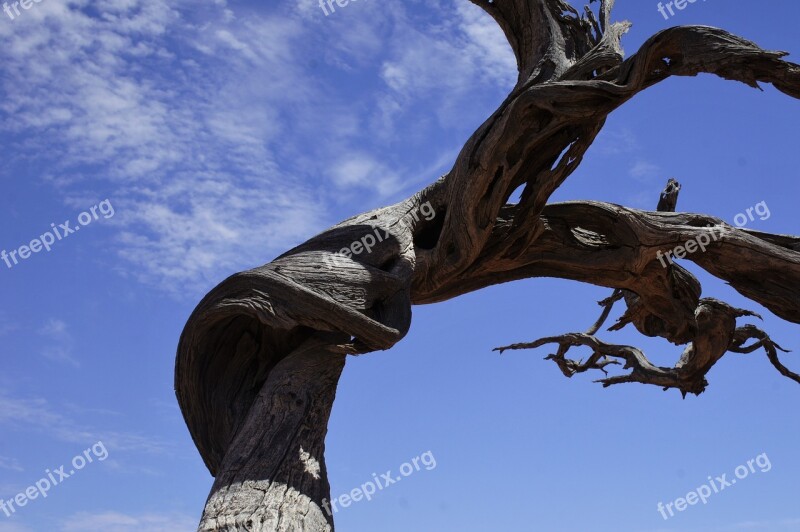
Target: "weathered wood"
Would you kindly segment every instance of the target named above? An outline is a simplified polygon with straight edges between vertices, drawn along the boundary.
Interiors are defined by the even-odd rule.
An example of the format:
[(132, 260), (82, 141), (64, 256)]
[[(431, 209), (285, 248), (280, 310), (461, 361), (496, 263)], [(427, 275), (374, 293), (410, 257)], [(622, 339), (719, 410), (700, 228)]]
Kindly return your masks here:
[(211, 531), (266, 530), (285, 532), (302, 531), (324, 532), (333, 530), (333, 518), (323, 503), (331, 498), (324, 459), (324, 439), (338, 381), (344, 365), (345, 355), (333, 353), (330, 347), (334, 339), (329, 336), (311, 339), (296, 349), (273, 368), (227, 450), (205, 508), (199, 530)]
[[(785, 52), (770, 52), (716, 27), (677, 27), (656, 34), (632, 57), (624, 61), (620, 40), (630, 24), (610, 22), (611, 0), (601, 1), (598, 14), (579, 12), (561, 0), (470, 0), (498, 21), (514, 51), (519, 69), (518, 82), (504, 102), (466, 142), (449, 173), (407, 200), (346, 220), (263, 266), (230, 277), (206, 296), (189, 319), (181, 337), (176, 364), (176, 393), (189, 430), (215, 481), (201, 524), (202, 530), (330, 530), (334, 522), (319, 506), (329, 490), (323, 456), (324, 434), (344, 356), (388, 349), (405, 336), (411, 324), (411, 305), (442, 301), (498, 283), (533, 277), (559, 277), (609, 287), (625, 300), (627, 311), (612, 329), (631, 324), (640, 332), (686, 346), (673, 368), (655, 367), (637, 348), (607, 344), (595, 337), (613, 305), (587, 333), (553, 337), (507, 349), (557, 343), (561, 348), (551, 357), (566, 375), (593, 369), (607, 371), (623, 361), (630, 372), (603, 379), (605, 385), (634, 381), (697, 394), (705, 390), (708, 370), (728, 352), (745, 353), (763, 347), (771, 363), (787, 378), (800, 379), (779, 362), (777, 344), (752, 325), (737, 326), (737, 319), (751, 315), (717, 300), (701, 299), (701, 283), (681, 266), (660, 264), (659, 254), (693, 239), (715, 236), (704, 251), (686, 257), (787, 321), (800, 323), (800, 238), (738, 229), (710, 216), (673, 212), (677, 183), (665, 191), (656, 213), (591, 201), (548, 204), (550, 196), (578, 166), (609, 114), (644, 90), (672, 76), (693, 76), (703, 72), (748, 84), (769, 83), (791, 97), (800, 98), (800, 66), (784, 61)], [(591, 347), (595, 353), (585, 364), (565, 358), (568, 348), (578, 345)], [(356, 252), (353, 245), (364, 240), (375, 234), (375, 244)], [(518, 187), (524, 187), (519, 204), (507, 203)], [(338, 252), (347, 246), (354, 250), (347, 257)]]

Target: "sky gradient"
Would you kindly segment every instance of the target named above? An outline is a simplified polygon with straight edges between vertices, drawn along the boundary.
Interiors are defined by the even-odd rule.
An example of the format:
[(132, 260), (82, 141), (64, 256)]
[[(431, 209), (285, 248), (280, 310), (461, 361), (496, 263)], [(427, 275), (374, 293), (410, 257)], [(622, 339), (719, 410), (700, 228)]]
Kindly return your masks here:
[[(448, 171), (463, 143), (503, 100), (517, 78), (513, 55), (494, 21), (466, 0), (359, 0), (326, 15), (315, 1), (256, 1), (43, 0), (12, 18), (0, 12), (0, 179), (0, 250), (14, 251), (68, 220), (78, 231), (0, 273), (0, 498), (7, 501), (86, 450), (94, 461), (9, 517), (0, 511), (0, 532), (178, 532), (194, 530), (212, 482), (183, 423), (173, 392), (174, 354), (183, 325), (202, 295), (230, 274), (263, 264), (342, 219), (407, 197)], [(711, 371), (706, 394), (681, 400), (679, 392), (632, 385), (603, 389), (584, 374), (568, 381), (545, 357), (547, 349), (494, 354), (492, 347), (589, 328), (609, 290), (560, 280), (536, 279), (493, 287), (440, 304), (415, 308), (411, 332), (392, 350), (348, 360), (330, 421), (326, 457), (334, 498), (429, 451), (436, 463), (335, 514), (341, 531), (767, 531), (800, 531), (797, 489), (800, 388), (774, 371), (763, 354), (729, 355)], [(550, 200), (595, 199), (651, 210), (670, 176), (683, 183), (678, 210), (713, 214), (732, 223), (737, 215), (764, 201), (770, 216), (755, 217), (746, 227), (774, 233), (799, 234), (797, 142), (800, 103), (766, 85), (762, 91), (709, 76), (668, 80), (639, 95), (612, 115), (582, 164)], [(769, 6), (741, 0), (695, 2), (666, 20), (651, 1), (618, 0), (614, 18), (634, 22), (623, 43), (629, 55), (650, 35), (675, 24), (719, 26), (800, 62), (800, 3), (771, 0)], [(704, 284), (704, 294), (762, 313), (764, 330), (791, 353), (782, 357), (788, 367), (800, 370), (799, 330), (683, 260)], [(670, 502), (765, 453), (772, 465), (665, 521), (656, 506)], [(656, 363), (673, 364), (681, 349), (629, 330), (599, 333), (608, 342), (640, 346)], [(98, 216), (84, 226), (78, 217), (107, 200), (115, 214)]]

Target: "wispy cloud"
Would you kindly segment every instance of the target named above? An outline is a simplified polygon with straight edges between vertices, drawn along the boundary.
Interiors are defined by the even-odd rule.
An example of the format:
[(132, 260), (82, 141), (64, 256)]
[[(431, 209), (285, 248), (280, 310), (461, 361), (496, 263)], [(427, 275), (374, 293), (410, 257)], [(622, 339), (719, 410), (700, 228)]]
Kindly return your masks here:
[[(355, 3), (345, 16), (325, 18), (315, 2), (247, 9), (242, 17), (223, 0), (199, 6), (186, 0), (165, 3), (158, 0), (77, 0), (69, 2), (43, 2), (11, 24), (0, 25), (0, 45), (4, 49), (0, 133), (9, 155), (6, 165), (22, 168), (35, 157), (43, 177), (70, 202), (100, 189), (115, 201), (117, 272), (178, 294), (205, 288), (233, 271), (256, 266), (334, 222), (341, 197), (359, 198), (350, 205), (365, 205), (410, 192), (409, 187), (438, 177), (417, 174), (439, 160), (441, 153), (425, 153), (428, 138), (449, 130), (455, 148), (463, 141), (464, 109), (482, 121), (484, 111), (474, 109), (476, 87), (500, 95), (514, 83), (514, 57), (500, 30), (483, 11), (466, 2), (445, 0), (428, 5), (435, 18), (421, 20), (404, 4)], [(374, 87), (351, 87), (344, 80), (353, 69), (373, 71)], [(69, 362), (69, 355), (56, 349), (49, 357)]]
[(666, 177), (664, 171), (657, 163), (653, 162), (641, 145), (634, 131), (627, 127), (616, 126), (603, 129), (590, 149), (590, 154), (597, 155), (606, 160), (613, 168), (617, 168), (620, 173), (633, 181), (627, 188), (628, 192), (625, 197), (625, 203), (633, 207), (647, 210), (651, 210), (656, 206), (657, 195), (654, 196), (654, 186), (661, 182), (666, 182)]
[(435, 31), (423, 28), (411, 21), (398, 25), (396, 29), (397, 37), (390, 42), (391, 54), (381, 65), (381, 77), (388, 90), (381, 96), (380, 111), (385, 126), (409, 109), (409, 102), (427, 100), (440, 124), (445, 127), (463, 123), (465, 108), (480, 86), (511, 89), (517, 76), (514, 56), (504, 36), (497, 25), (481, 9), (467, 2), (456, 1), (439, 10), (439, 24), (444, 24)]
[(633, 131), (628, 128), (615, 128), (607, 127), (602, 130), (590, 149), (590, 153), (596, 153), (602, 155), (609, 156), (629, 154), (641, 150), (640, 144)]
[(516, 77), (516, 66), (513, 54), (499, 27), (479, 8), (466, 2), (453, 2), (453, 10), (440, 10), (442, 22), (450, 31), (424, 31), (410, 21), (399, 29), (405, 39), (393, 40), (392, 57), (384, 62), (382, 68), (382, 78), (389, 88), (400, 96), (420, 96), (438, 92), (437, 101), (472, 93), (476, 85), (485, 82), (512, 87)]
[(343, 189), (351, 189), (355, 187), (371, 188), (377, 191), (381, 197), (387, 197), (401, 189), (402, 185), (397, 175), (375, 158), (367, 154), (351, 153), (345, 157), (333, 163), (331, 171), (335, 185)]
[(745, 521), (734, 523), (711, 526), (695, 527), (688, 528), (684, 527), (680, 528), (661, 528), (652, 530), (652, 532), (730, 532), (754, 530), (755, 531), (780, 532), (793, 532), (800, 529), (800, 518), (786, 518), (784, 519), (760, 520)]
[(80, 367), (80, 363), (72, 356), (73, 344), (73, 340), (71, 335), (68, 330), (66, 322), (58, 319), (51, 319), (39, 329), (39, 334), (47, 339), (48, 343), (43, 349), (42, 353), (45, 358), (52, 361), (69, 364), (76, 368)]
[(33, 532), (33, 530), (29, 528), (24, 526), (11, 523), (4, 523), (0, 522), (0, 532)]
[(19, 472), (25, 471), (20, 465), (16, 459), (0, 456), (0, 469), (2, 469)]
[(305, 97), (297, 82), (303, 75), (293, 65), (295, 41), (301, 37), (301, 26), (284, 17), (251, 17), (238, 22), (223, 2), (194, 13), (186, 2), (163, 3), (155, 0), (107, 1), (96, 2), (43, 3), (0, 31), (0, 44), (8, 54), (3, 65), (3, 97), (0, 106), (5, 132), (13, 137), (17, 164), (34, 152), (44, 167), (51, 168), (49, 180), (69, 196), (91, 187), (113, 187), (123, 229), (117, 247), (129, 265), (122, 269), (139, 280), (160, 284), (176, 292), (244, 264), (252, 266), (266, 260), (265, 250), (280, 249), (310, 233), (321, 224), (320, 205), (306, 184), (277, 167), (274, 151), (285, 119), (281, 108)]
[(638, 181), (645, 183), (649, 183), (662, 176), (662, 170), (655, 164), (645, 160), (637, 160), (631, 167), (629, 170), (629, 175)]
[(800, 518), (791, 518), (789, 519), (780, 519), (764, 521), (747, 521), (724, 526), (717, 529), (721, 532), (726, 531), (748, 530), (771, 531), (779, 532), (780, 531), (795, 531), (800, 529)]
[(14, 398), (0, 391), (0, 425), (7, 430), (28, 430), (40, 433), (57, 440), (82, 445), (102, 440), (111, 451), (130, 451), (152, 453), (164, 453), (168, 446), (159, 439), (152, 436), (120, 431), (91, 428), (54, 410), (46, 400), (40, 398), (26, 399)]
[(197, 519), (186, 515), (152, 514), (137, 516), (110, 511), (102, 513), (92, 513), (82, 512), (67, 518), (60, 528), (61, 532), (191, 532), (197, 529)]

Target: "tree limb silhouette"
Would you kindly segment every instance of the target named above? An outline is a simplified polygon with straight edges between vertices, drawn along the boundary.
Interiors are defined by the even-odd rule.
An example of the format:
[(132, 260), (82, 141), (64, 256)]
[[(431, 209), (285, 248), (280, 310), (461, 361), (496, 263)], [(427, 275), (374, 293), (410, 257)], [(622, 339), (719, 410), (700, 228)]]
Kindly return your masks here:
[[(800, 66), (783, 60), (785, 52), (768, 51), (720, 29), (700, 26), (671, 28), (655, 35), (626, 61), (619, 41), (630, 25), (611, 22), (612, 0), (601, 1), (596, 15), (588, 7), (581, 13), (562, 0), (470, 0), (494, 18), (507, 37), (520, 68), (517, 84), (502, 104), (467, 141), (447, 174), (405, 201), (347, 219), (265, 265), (229, 277), (207, 295), (189, 318), (178, 345), (175, 381), (177, 397), (193, 439), (215, 480), (199, 529), (211, 531), (333, 530), (333, 517), (323, 509), (330, 491), (324, 461), (324, 437), (345, 355), (389, 349), (409, 332), (412, 305), (439, 302), (495, 284), (533, 277), (557, 277), (613, 288), (616, 294), (605, 305), (623, 297), (627, 310), (615, 328), (631, 323), (644, 335), (661, 337), (686, 348), (673, 368), (656, 367), (637, 348), (603, 343), (595, 336), (608, 314), (587, 332), (553, 337), (501, 349), (560, 345), (551, 358), (566, 375), (623, 364), (631, 372), (602, 379), (603, 385), (637, 382), (698, 394), (707, 388), (706, 373), (726, 352), (745, 353), (764, 348), (770, 361), (786, 378), (799, 379), (778, 360), (779, 346), (753, 325), (737, 326), (736, 319), (752, 314), (701, 295), (701, 285), (684, 267), (660, 264), (658, 254), (694, 239), (715, 237), (703, 252), (686, 257), (785, 320), (800, 324), (800, 238), (738, 229), (708, 215), (673, 212), (676, 187), (665, 190), (658, 213), (589, 200), (548, 205), (549, 198), (578, 166), (610, 114), (644, 90), (672, 76), (694, 76), (704, 72), (752, 86), (767, 82), (790, 97), (800, 98)], [(339, 253), (372, 232), (383, 237), (366, 253)], [(593, 353), (586, 363), (565, 358), (568, 349), (587, 345)], [(517, 188), (524, 187), (519, 204), (508, 203)], [(416, 216), (427, 205), (435, 217)]]

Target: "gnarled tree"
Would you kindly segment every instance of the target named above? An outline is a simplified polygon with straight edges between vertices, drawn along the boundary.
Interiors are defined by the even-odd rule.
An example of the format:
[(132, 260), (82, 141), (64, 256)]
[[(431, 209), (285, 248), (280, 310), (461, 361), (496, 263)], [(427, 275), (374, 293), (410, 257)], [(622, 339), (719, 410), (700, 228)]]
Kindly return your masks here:
[[(680, 265), (660, 265), (657, 254), (692, 240), (709, 241), (706, 251), (686, 257), (785, 320), (800, 324), (800, 238), (734, 228), (711, 216), (674, 212), (679, 185), (670, 181), (656, 211), (650, 212), (590, 201), (548, 204), (548, 198), (577, 167), (610, 113), (640, 92), (670, 77), (708, 73), (753, 86), (767, 82), (791, 97), (800, 98), (800, 66), (782, 60), (786, 53), (763, 50), (753, 43), (712, 27), (677, 27), (657, 33), (626, 61), (619, 42), (630, 24), (610, 22), (613, 0), (601, 1), (596, 15), (588, 6), (582, 14), (562, 0), (471, 0), (494, 18), (504, 32), (517, 58), (519, 81), (502, 104), (467, 141), (449, 173), (405, 201), (348, 219), (265, 265), (227, 278), (206, 296), (192, 314), (181, 337), (176, 364), (176, 392), (192, 437), (215, 481), (199, 529), (210, 531), (333, 530), (333, 518), (322, 506), (330, 492), (323, 455), (327, 423), (346, 356), (389, 349), (409, 331), (412, 304), (435, 303), (495, 284), (532, 277), (560, 277), (615, 289), (597, 323), (587, 333), (569, 334), (500, 349), (532, 348), (551, 343), (559, 344), (553, 359), (565, 375), (623, 365), (618, 373), (601, 381), (605, 386), (632, 381), (699, 395), (706, 388), (705, 374), (728, 352), (747, 353), (763, 348), (769, 361), (785, 376), (800, 382), (778, 359), (779, 346), (754, 325), (737, 325), (737, 318), (754, 315), (713, 299), (702, 299), (700, 282)], [(655, 366), (638, 348), (606, 344), (595, 336), (615, 302), (622, 300), (628, 308), (613, 329), (632, 324), (642, 335), (662, 337), (684, 348), (673, 368)], [(367, 252), (343, 257), (338, 251), (374, 233), (375, 246)], [(565, 357), (572, 346), (588, 346), (594, 353), (585, 363)], [(524, 187), (518, 204), (508, 203), (517, 188)], [(436, 216), (418, 216), (423, 206)]]

